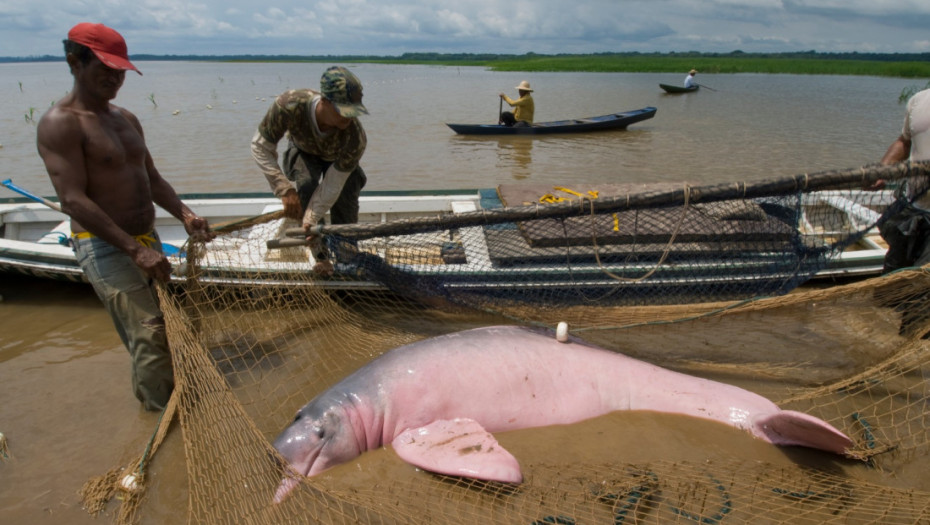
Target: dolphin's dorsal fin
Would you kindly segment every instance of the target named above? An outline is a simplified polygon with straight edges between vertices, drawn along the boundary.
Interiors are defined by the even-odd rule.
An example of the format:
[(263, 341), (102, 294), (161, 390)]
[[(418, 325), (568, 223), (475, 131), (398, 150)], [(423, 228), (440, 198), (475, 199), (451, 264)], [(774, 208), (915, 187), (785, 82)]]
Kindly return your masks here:
[(847, 436), (821, 419), (799, 412), (788, 410), (783, 410), (773, 414), (761, 417), (754, 422), (771, 442), (777, 445), (799, 445), (841, 454), (853, 446), (852, 440)]
[(464, 417), (451, 420), (438, 420), (422, 427), (405, 430), (392, 441), (392, 446), (400, 458), (413, 465), (428, 471), (442, 474), (509, 483), (522, 483), (522, 475), (518, 462), (508, 451), (501, 447), (495, 438), (476, 421)]

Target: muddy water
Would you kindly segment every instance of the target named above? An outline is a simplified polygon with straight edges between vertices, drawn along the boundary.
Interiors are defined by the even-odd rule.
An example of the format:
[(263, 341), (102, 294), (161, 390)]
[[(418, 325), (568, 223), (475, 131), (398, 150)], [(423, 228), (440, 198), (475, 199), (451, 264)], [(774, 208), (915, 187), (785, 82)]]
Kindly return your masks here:
[[(157, 425), (158, 415), (142, 411), (130, 391), (127, 355), (90, 287), (6, 277), (0, 277), (0, 429), (7, 437), (12, 457), (0, 464), (0, 523), (101, 523), (81, 509), (78, 493), (83, 483), (115, 466), (126, 464), (143, 452)], [(531, 473), (534, 465), (571, 464), (643, 463), (656, 460), (692, 462), (746, 460), (749, 464), (770, 463), (776, 468), (795, 464), (839, 468), (852, 478), (894, 487), (930, 490), (930, 482), (924, 474), (928, 459), (920, 458), (892, 473), (885, 473), (823, 453), (775, 448), (731, 428), (693, 418), (646, 413), (617, 413), (580, 424), (505, 433), (498, 438)], [(141, 523), (164, 524), (183, 522), (187, 513), (187, 475), (180, 430), (175, 426), (149, 470), (147, 500), (141, 510)], [(773, 319), (760, 320), (759, 326), (743, 325), (743, 330), (712, 324), (706, 333), (690, 333), (689, 337), (712, 353), (733, 351), (725, 341), (733, 342), (747, 353), (753, 344), (764, 345), (768, 354), (791, 351), (794, 337), (803, 337), (805, 319), (777, 318), (777, 325), (797, 327), (789, 331), (772, 330)], [(415, 483), (419, 474), (383, 449), (335, 469), (320, 479), (323, 487), (375, 491), (387, 478), (401, 483)], [(668, 333), (641, 334), (628, 343), (641, 350)], [(668, 359), (683, 358), (673, 333), (672, 343), (660, 352)], [(724, 377), (720, 379), (752, 386), (745, 378)], [(812, 368), (832, 368), (837, 362), (812, 363)], [(848, 348), (845, 353), (855, 355), (860, 349)]]
[[(900, 132), (904, 111), (896, 99), (903, 88), (916, 83), (907, 79), (804, 75), (702, 75), (701, 83), (714, 88), (684, 95), (665, 95), (658, 83), (678, 83), (683, 75), (635, 73), (500, 73), (473, 67), (399, 66), (361, 64), (351, 66), (363, 83), (368, 115), (362, 119), (369, 141), (363, 162), (370, 190), (404, 190), (481, 188), (516, 182), (564, 185), (616, 182), (687, 182), (713, 184), (854, 167), (877, 161)], [(115, 102), (133, 111), (141, 120), (156, 166), (179, 192), (268, 191), (268, 186), (250, 157), (249, 142), (274, 96), (287, 89), (318, 86), (318, 77), (328, 64), (270, 63), (146, 62), (140, 65), (145, 76), (129, 75)], [(64, 63), (38, 63), (0, 65), (0, 174), (43, 196), (53, 192), (35, 148), (35, 119), (72, 86)], [(653, 106), (658, 109), (655, 118), (630, 126), (628, 131), (536, 137), (472, 137), (455, 135), (444, 123), (496, 123), (501, 91), (515, 96), (514, 86), (525, 78), (532, 83), (538, 121), (580, 118)]]
[[(157, 415), (143, 411), (132, 395), (129, 380), (128, 356), (99, 301), (88, 286), (48, 282), (4, 276), (0, 280), (0, 390), (0, 431), (6, 435), (12, 457), (0, 464), (0, 519), (5, 523), (90, 523), (95, 521), (80, 508), (78, 492), (85, 481), (141, 453), (156, 425)], [(165, 470), (155, 478), (169, 477), (177, 481), (184, 481), (182, 455), (179, 441), (164, 448)], [(183, 493), (171, 503), (171, 507), (184, 499)]]

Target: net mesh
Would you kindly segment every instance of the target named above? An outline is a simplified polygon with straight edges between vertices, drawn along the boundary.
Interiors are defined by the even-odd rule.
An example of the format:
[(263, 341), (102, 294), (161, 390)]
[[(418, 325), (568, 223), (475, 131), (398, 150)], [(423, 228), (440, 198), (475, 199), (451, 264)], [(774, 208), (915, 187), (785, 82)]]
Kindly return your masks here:
[[(928, 173), (923, 165), (872, 167), (750, 186), (682, 187), (627, 193), (611, 188), (550, 188), (529, 198), (504, 188), (483, 196), (481, 206), (442, 216), (323, 228), (337, 273), (324, 280), (309, 272), (312, 260), (297, 227), (279, 218), (224, 234), (207, 245), (188, 246), (186, 279), (160, 291), (175, 362), (177, 415), (182, 431), (190, 485), (188, 520), (193, 523), (696, 523), (927, 523), (930, 519), (930, 486), (902, 482), (930, 464), (928, 393), (928, 274), (918, 267), (843, 284), (819, 285), (811, 276), (828, 269), (907, 203), (890, 192), (862, 192), (858, 188), (879, 178), (893, 181)], [(671, 369), (742, 386), (789, 408), (822, 418), (854, 439), (849, 461), (818, 452), (803, 453), (789, 462), (724, 454), (671, 457), (657, 445), (623, 439), (625, 421), (609, 418), (565, 427), (529, 429), (499, 439), (520, 458), (526, 480), (517, 486), (418, 472), (383, 449), (364, 454), (369, 464), (303, 480), (283, 502), (271, 503), (284, 471), (271, 443), (301, 405), (386, 350), (436, 335), (492, 324), (518, 324), (554, 328), (560, 321), (588, 342)], [(519, 455), (522, 432), (544, 433), (559, 452)], [(584, 454), (575, 455), (568, 444), (586, 435)], [(122, 521), (137, 520), (139, 512), (123, 512)], [(720, 429), (702, 429), (708, 440)]]

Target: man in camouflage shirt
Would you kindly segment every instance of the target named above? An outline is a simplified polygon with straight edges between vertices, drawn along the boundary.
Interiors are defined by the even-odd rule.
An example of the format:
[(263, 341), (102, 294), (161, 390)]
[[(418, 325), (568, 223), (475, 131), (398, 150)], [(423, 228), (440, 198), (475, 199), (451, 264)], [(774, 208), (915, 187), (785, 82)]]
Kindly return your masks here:
[[(333, 224), (357, 223), (359, 207), (358, 198), (367, 179), (359, 163), (367, 144), (366, 135), (357, 117), (368, 112), (362, 103), (362, 86), (357, 77), (343, 67), (333, 66), (326, 70), (320, 80), (320, 93), (307, 89), (290, 90), (278, 96), (260, 123), (251, 143), (252, 155), (267, 179), (275, 196), (281, 198), (286, 217), (302, 221), (303, 228), (307, 231), (312, 254), (316, 262), (313, 269), (317, 274), (332, 275), (333, 266), (319, 236), (311, 234), (311, 229), (322, 221), (328, 211)], [(287, 135), (288, 145), (283, 157), (283, 170), (278, 164), (277, 143)]]

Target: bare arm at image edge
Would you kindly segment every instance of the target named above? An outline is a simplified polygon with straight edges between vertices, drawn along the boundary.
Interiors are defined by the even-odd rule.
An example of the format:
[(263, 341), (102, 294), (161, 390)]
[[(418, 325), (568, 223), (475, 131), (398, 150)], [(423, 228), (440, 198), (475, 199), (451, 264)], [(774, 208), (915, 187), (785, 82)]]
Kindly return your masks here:
[(880, 162), (885, 165), (904, 161), (908, 159), (910, 154), (911, 145), (910, 141), (903, 136), (899, 136), (897, 140), (892, 143), (887, 149)]

